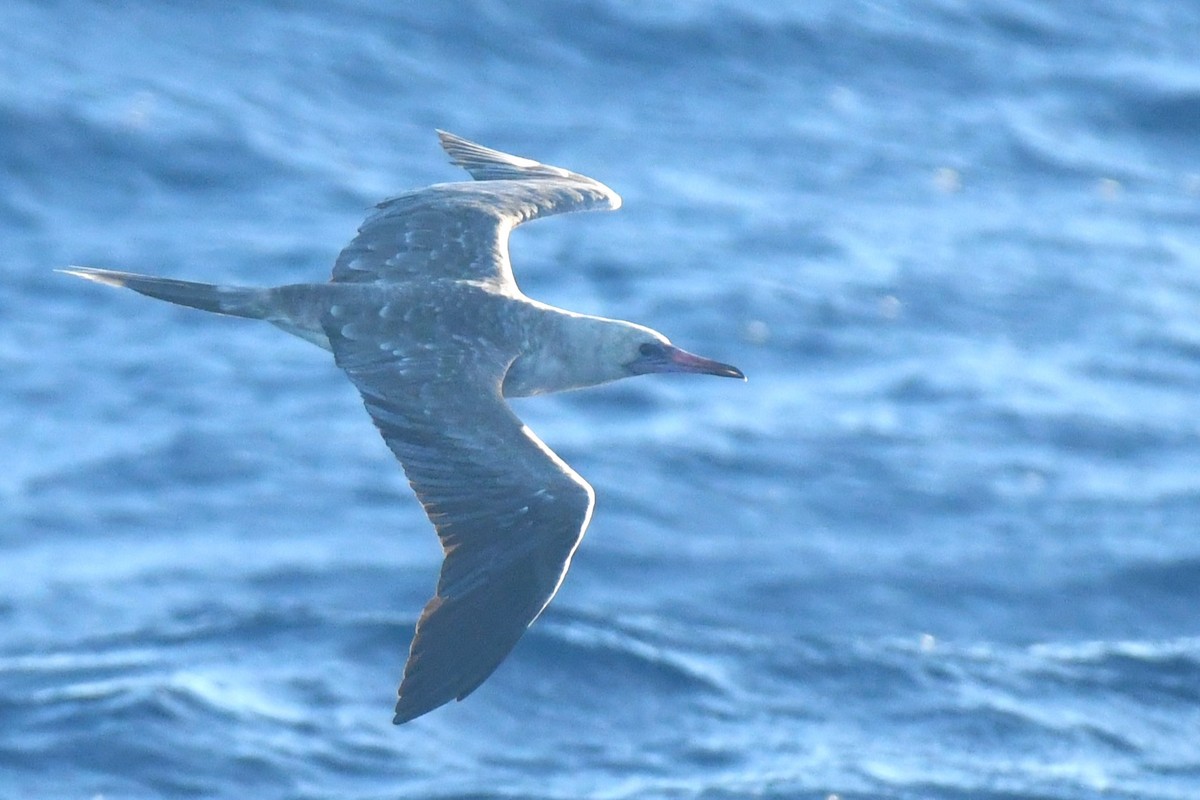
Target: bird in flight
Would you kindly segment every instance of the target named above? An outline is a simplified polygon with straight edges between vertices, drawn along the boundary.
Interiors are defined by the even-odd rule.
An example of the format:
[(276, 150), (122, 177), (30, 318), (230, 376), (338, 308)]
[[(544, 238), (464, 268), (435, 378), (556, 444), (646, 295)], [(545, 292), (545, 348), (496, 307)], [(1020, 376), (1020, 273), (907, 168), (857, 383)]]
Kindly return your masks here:
[(398, 693), (394, 722), (401, 724), (473, 692), (497, 667), (557, 592), (593, 512), (594, 489), (513, 414), (504, 399), (582, 388), (646, 373), (681, 372), (745, 379), (736, 367), (688, 353), (654, 330), (629, 322), (575, 313), (529, 299), (516, 285), (507, 253), (512, 228), (535, 218), (574, 211), (619, 208), (621, 197), (599, 181), (559, 168), (491, 149), (438, 130), (443, 149), (475, 180), (437, 184), (380, 202), (335, 261), (331, 282), (260, 288), (222, 286), (84, 267), (64, 269), (69, 274), (210, 312), (263, 320), (328, 350), (359, 391), (366, 408), (405, 473), (442, 543), (444, 558), (435, 593), (419, 617)]

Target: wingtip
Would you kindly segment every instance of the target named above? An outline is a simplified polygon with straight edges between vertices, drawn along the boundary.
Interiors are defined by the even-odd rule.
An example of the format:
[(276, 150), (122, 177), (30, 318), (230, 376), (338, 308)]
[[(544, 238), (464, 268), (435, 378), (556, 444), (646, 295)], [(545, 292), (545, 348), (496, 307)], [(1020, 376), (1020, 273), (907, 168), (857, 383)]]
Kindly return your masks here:
[[(485, 152), (491, 152), (491, 150), (471, 140), (443, 129), (435, 128), (441, 146), (452, 158), (452, 163), (458, 163), (460, 159), (472, 153)], [(502, 156), (508, 154), (498, 153)]]
[(122, 273), (101, 269), (72, 265), (65, 268), (55, 268), (55, 272), (70, 275), (94, 282), (117, 287), (124, 287), (127, 282)]
[[(393, 724), (398, 725), (404, 724), (433, 710), (446, 702), (446, 700), (430, 703), (428, 697), (421, 698), (407, 688), (402, 681), (397, 693), (397, 698), (394, 709)], [(409, 667), (406, 663), (406, 679), (409, 672)]]
[(410, 721), (418, 715), (411, 714), (411, 709), (407, 709), (403, 708), (403, 697), (397, 703), (395, 707), (392, 725), (400, 725)]
[(426, 704), (418, 705), (411, 702), (406, 703), (406, 698), (401, 696), (396, 705), (392, 722), (393, 725), (401, 725), (411, 721), (433, 710), (446, 702), (439, 703), (431, 705)]

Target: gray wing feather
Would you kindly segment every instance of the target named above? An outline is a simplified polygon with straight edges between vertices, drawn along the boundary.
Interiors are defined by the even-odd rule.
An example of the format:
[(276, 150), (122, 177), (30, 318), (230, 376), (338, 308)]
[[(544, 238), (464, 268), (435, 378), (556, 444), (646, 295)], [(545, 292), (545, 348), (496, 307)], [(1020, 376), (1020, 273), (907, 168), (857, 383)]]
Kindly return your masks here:
[(568, 178), (579, 178), (590, 180), (567, 170), (488, 148), (443, 130), (436, 130), (443, 149), (451, 156), (451, 162), (466, 169), (474, 179), (479, 181), (541, 177)]
[(583, 210), (620, 208), (621, 198), (603, 183), (569, 171), (493, 150), (439, 130), (440, 141), (454, 163), (467, 169), (475, 181), (438, 184), (386, 200), (364, 221), (357, 235), (338, 257), (332, 275), (335, 282), (399, 282), (440, 278), (512, 281), (507, 242), (512, 227), (538, 217)]
[(506, 362), (485, 350), (459, 351), (414, 348), (410, 357), (381, 351), (371, 336), (349, 340), (338, 325), (326, 325), (335, 358), (359, 390), (370, 415), (399, 461), (441, 540), (445, 556), (436, 591), (419, 618), (399, 693), (395, 722), (406, 722), (453, 699), (462, 699), (491, 674), (554, 595), (591, 517), (593, 490), (515, 417), (501, 398), (500, 387)]

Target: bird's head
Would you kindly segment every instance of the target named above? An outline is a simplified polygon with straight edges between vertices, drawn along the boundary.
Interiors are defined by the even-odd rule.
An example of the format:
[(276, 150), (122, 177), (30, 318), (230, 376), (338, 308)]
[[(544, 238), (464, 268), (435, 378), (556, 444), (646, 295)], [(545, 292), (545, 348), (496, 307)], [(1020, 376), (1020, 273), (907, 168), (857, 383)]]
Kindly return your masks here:
[(639, 327), (631, 331), (626, 341), (627, 358), (621, 363), (630, 375), (672, 372), (706, 374), (745, 380), (745, 375), (737, 368), (731, 365), (696, 355), (674, 345), (664, 336), (655, 331)]
[(504, 379), (503, 394), (507, 397), (519, 397), (584, 388), (643, 374), (673, 372), (706, 374), (744, 379), (744, 375), (737, 367), (695, 355), (675, 346), (663, 334), (631, 322), (560, 312), (555, 316), (542, 318), (557, 322), (557, 328), (533, 341), (534, 347), (512, 362)]

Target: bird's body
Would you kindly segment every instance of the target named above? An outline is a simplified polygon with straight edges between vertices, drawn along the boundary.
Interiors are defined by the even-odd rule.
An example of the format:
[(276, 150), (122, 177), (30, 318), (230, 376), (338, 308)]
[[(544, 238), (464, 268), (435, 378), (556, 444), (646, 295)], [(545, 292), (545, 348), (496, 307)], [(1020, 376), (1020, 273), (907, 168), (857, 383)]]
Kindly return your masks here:
[(502, 398), (577, 389), (648, 372), (680, 371), (744, 377), (736, 368), (686, 353), (658, 333), (640, 325), (557, 309), (526, 297), (515, 284), (507, 254), (508, 234), (515, 225), (540, 216), (577, 210), (620, 207), (620, 197), (602, 184), (573, 172), (504, 154), (439, 131), (444, 148), (476, 179), (470, 182), (439, 184), (382, 202), (338, 257), (331, 282), (263, 288), (224, 287), (77, 266), (65, 272), (207, 311), (265, 320), (329, 351), (361, 393), (367, 409), (402, 466), (442, 542), (445, 557), (436, 592), (420, 617), (399, 693), (395, 721), (402, 723), (472, 691), (495, 669), (555, 594), (592, 514), (592, 488), (514, 416)]

